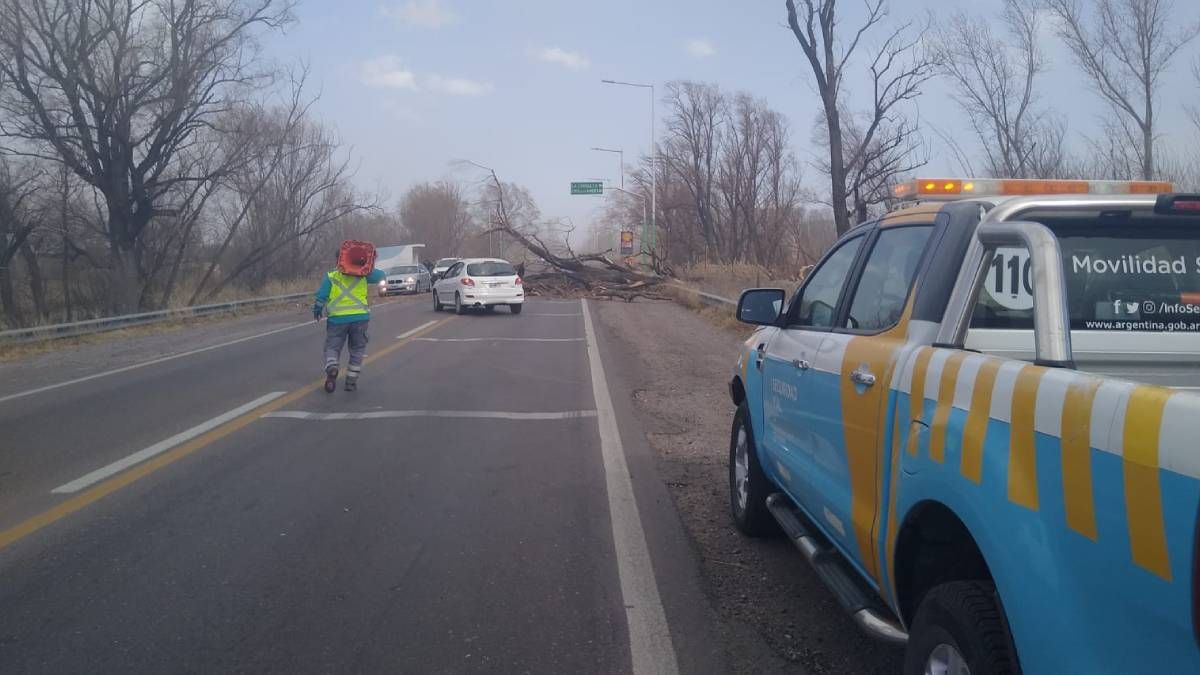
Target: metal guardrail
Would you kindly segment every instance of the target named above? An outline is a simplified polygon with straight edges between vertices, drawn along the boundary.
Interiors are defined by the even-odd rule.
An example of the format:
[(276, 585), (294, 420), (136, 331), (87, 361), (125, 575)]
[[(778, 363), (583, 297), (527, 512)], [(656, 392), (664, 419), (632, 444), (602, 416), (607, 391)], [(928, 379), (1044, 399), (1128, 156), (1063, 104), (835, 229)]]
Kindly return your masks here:
[(669, 285), (697, 296), (703, 304), (716, 307), (737, 307), (737, 301), (714, 294), (708, 293), (687, 285), (679, 283), (671, 283)]
[(173, 319), (194, 317), (236, 310), (242, 308), (266, 305), (309, 297), (311, 293), (305, 292), (189, 307), (148, 312), (37, 327), (0, 331), (0, 343), (16, 343), (40, 340), (48, 340), (94, 334), (129, 327), (155, 323)]

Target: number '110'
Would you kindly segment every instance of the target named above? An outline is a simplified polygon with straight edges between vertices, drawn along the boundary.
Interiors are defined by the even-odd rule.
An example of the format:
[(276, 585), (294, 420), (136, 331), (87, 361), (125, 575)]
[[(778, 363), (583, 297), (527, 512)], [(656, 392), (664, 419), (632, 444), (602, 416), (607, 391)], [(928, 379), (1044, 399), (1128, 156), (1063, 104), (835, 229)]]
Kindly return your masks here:
[(1006, 263), (1004, 254), (997, 254), (994, 258), (992, 265), (994, 269), (995, 293), (1005, 293), (1005, 280), (1004, 267), (1008, 268), (1010, 278), (1009, 291), (1010, 296), (1019, 294), (1018, 282), (1022, 285), (1026, 294), (1032, 295), (1032, 289), (1030, 275), (1031, 259), (1026, 257), (1022, 266), (1020, 256), (1012, 256), (1008, 258)]

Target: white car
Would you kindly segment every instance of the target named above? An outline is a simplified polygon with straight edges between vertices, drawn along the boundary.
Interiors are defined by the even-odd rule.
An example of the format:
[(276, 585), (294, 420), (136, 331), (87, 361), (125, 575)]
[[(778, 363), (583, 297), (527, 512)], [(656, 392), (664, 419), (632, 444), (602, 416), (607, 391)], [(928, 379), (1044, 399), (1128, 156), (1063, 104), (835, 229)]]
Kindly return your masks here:
[(433, 306), (435, 311), (440, 311), (443, 307), (452, 306), (458, 315), (472, 308), (482, 308), (492, 312), (497, 305), (506, 305), (513, 314), (520, 314), (524, 299), (522, 280), (511, 263), (501, 259), (489, 258), (463, 259), (451, 265), (444, 275), (433, 284)]

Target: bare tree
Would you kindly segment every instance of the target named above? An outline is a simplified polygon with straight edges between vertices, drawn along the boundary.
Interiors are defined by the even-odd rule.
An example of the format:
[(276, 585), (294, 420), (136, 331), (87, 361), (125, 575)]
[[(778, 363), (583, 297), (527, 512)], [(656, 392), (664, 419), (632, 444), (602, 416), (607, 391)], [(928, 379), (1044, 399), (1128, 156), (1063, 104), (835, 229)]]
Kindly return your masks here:
[(1155, 100), (1160, 80), (1182, 48), (1200, 33), (1200, 24), (1173, 20), (1170, 15), (1174, 4), (1168, 0), (1093, 0), (1094, 16), (1089, 20), (1078, 0), (1044, 0), (1058, 20), (1059, 33), (1072, 53), (1078, 65), (1112, 109), (1116, 119), (1115, 127), (1132, 141), (1130, 152), (1136, 156), (1142, 179), (1150, 180), (1156, 176), (1155, 146), (1156, 136), (1156, 117)]
[(1061, 158), (1061, 134), (1054, 134), (1063, 126), (1037, 107), (1037, 79), (1048, 67), (1039, 36), (1040, 25), (1039, 0), (1006, 0), (1000, 18), (1006, 34), (998, 37), (991, 28), (994, 22), (959, 11), (938, 30), (935, 57), (941, 71), (954, 87), (955, 97), (966, 114), (986, 157), (988, 173), (994, 177), (1043, 178), (1056, 176), (1061, 168), (1052, 162)]
[(26, 247), (28, 239), (41, 223), (33, 203), (39, 187), (40, 172), (26, 165), (15, 166), (9, 161), (0, 159), (0, 308), (8, 324), (19, 327), (26, 325), (28, 319), (21, 304), (16, 299), (13, 280), (13, 265), (15, 257)]
[(672, 174), (685, 186), (690, 194), (706, 245), (717, 254), (723, 250), (723, 243), (720, 239), (716, 212), (718, 157), (721, 141), (722, 128), (728, 113), (728, 104), (716, 85), (688, 82), (672, 82), (667, 85), (666, 139), (658, 153), (664, 172)]
[[(317, 233), (350, 214), (378, 208), (373, 199), (358, 194), (350, 184), (352, 173), (349, 160), (340, 158), (339, 144), (329, 130), (308, 119), (293, 125), (290, 111), (277, 111), (275, 122), (282, 153), (262, 153), (266, 158), (233, 180), (230, 204), (229, 244), (224, 277), (206, 292), (210, 299), (235, 280), (244, 278), (253, 288), (259, 288), (270, 278), (292, 279), (309, 270), (324, 241)], [(203, 285), (197, 287), (190, 304), (194, 304), (204, 289)]]
[(892, 198), (891, 190), (896, 181), (927, 163), (929, 156), (916, 124), (901, 116), (878, 124), (872, 140), (864, 138), (870, 114), (853, 115), (846, 113), (842, 115), (843, 135), (847, 147), (856, 148), (854, 161), (846, 164), (848, 197), (855, 223), (865, 221), (881, 206)]
[(458, 183), (442, 181), (437, 183), (421, 183), (409, 189), (402, 198), (399, 209), (401, 222), (414, 243), (425, 244), (425, 254), (431, 259), (456, 255), (473, 228), (473, 220), (468, 199), (462, 186)]
[(842, 116), (846, 92), (843, 87), (847, 67), (867, 34), (884, 22), (888, 14), (885, 0), (867, 0), (866, 16), (856, 29), (839, 35), (838, 0), (801, 0), (802, 9), (798, 11), (795, 0), (786, 0), (788, 26), (801, 48), (812, 71), (821, 102), (828, 139), (829, 162), (827, 168), (831, 183), (831, 200), (838, 235), (850, 228), (850, 167), (867, 165), (862, 159), (874, 149), (895, 144), (878, 137), (890, 130), (903, 130), (908, 124), (901, 122), (903, 105), (919, 96), (921, 86), (933, 75), (933, 65), (929, 56), (918, 48), (926, 30), (919, 30), (917, 36), (909, 36), (915, 26), (909, 21), (892, 30), (869, 58), (869, 83), (872, 95), (872, 105), (862, 124), (862, 130), (854, 144), (847, 144)]
[(255, 69), (257, 53), (254, 38), (258, 30), (280, 27), (289, 17), (289, 0), (0, 0), (0, 72), (8, 85), (0, 96), (0, 108), (9, 118), (0, 130), (11, 140), (8, 150), (63, 163), (102, 195), (105, 205), (105, 229), (110, 247), (115, 309), (129, 311), (137, 305), (142, 283), (135, 258), (137, 243), (166, 194), (182, 183), (205, 179), (181, 171), (175, 159), (240, 98), (265, 81), (266, 74)]

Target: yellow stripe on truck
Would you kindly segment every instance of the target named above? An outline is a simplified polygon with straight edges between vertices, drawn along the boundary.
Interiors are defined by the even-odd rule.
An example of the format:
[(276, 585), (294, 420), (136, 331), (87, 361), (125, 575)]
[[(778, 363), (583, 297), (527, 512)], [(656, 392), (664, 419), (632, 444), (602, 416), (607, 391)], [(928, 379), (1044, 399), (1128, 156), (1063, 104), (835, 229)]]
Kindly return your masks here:
[[(910, 409), (911, 423), (922, 421), (924, 413), (924, 393), (926, 376), (929, 363), (935, 349), (930, 348), (922, 348), (918, 353), (914, 366), (910, 390)], [(910, 441), (907, 450), (910, 455), (916, 456), (918, 452), (918, 434), (910, 434)]]
[(1091, 421), (1093, 404), (1101, 382), (1098, 378), (1070, 382), (1064, 397), (1061, 420), (1061, 439), (1062, 473), (1065, 514), (1068, 527), (1095, 542), (1097, 535), (1091, 463)]
[(1131, 393), (1126, 410), (1123, 437), (1123, 468), (1125, 499), (1132, 556), (1135, 563), (1167, 581), (1171, 581), (1171, 572), (1167, 549), (1159, 470), (1159, 437), (1164, 408), (1173, 391), (1164, 388), (1149, 386), (1139, 386)]
[(964, 429), (960, 470), (963, 476), (978, 484), (982, 482), (983, 451), (990, 414), (992, 395), (998, 372), (1003, 362), (996, 359), (986, 359), (981, 364), (976, 374), (973, 386), (971, 403)]
[(958, 374), (963, 361), (967, 355), (965, 352), (955, 352), (946, 359), (941, 374), (937, 398), (937, 403), (931, 427), (930, 458), (939, 463), (944, 461), (948, 422), (952, 411)]
[(1037, 479), (1035, 432), (1035, 422), (1037, 391), (1045, 368), (1026, 364), (1017, 374), (1012, 395), (1010, 430), (1010, 451), (1008, 465), (1008, 498), (1012, 502), (1036, 511), (1039, 507)]

